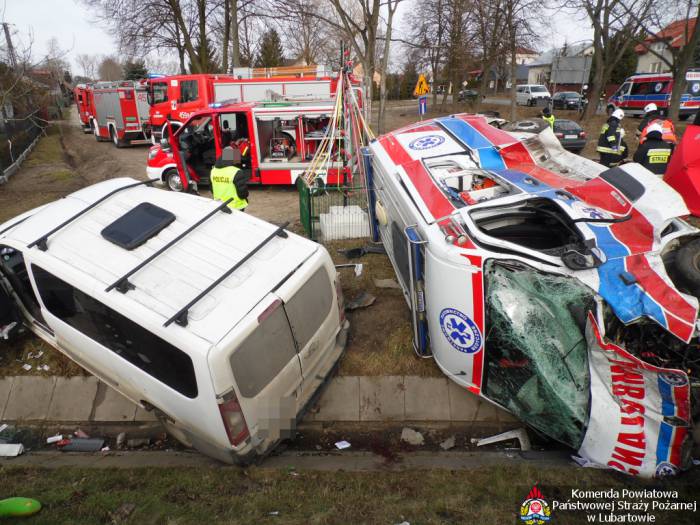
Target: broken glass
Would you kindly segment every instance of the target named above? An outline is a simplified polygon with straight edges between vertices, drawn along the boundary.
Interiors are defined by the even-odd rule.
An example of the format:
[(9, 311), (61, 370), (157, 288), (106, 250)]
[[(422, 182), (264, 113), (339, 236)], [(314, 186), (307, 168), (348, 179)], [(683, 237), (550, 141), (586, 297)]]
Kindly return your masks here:
[(582, 441), (589, 410), (589, 373), (587, 347), (584, 331), (587, 312), (594, 309), (593, 292), (578, 281), (567, 277), (541, 273), (523, 264), (488, 261), (485, 270), (487, 289), (486, 305), (487, 319), (485, 396), (505, 407), (526, 423), (552, 438), (576, 448)]

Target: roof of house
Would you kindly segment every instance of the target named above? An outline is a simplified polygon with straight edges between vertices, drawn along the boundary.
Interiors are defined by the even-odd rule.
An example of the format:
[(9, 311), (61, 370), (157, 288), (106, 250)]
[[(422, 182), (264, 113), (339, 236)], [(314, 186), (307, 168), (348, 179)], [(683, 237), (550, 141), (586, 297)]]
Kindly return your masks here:
[(583, 54), (591, 47), (592, 43), (588, 41), (569, 45), (565, 48), (553, 48), (544, 52), (535, 58), (533, 62), (526, 65), (529, 67), (547, 65), (551, 64), (555, 56), (578, 56)]
[(517, 46), (516, 49), (516, 54), (527, 55), (536, 55), (538, 52), (534, 50), (527, 47), (521, 46)]
[(659, 41), (665, 41), (669, 47), (676, 48), (682, 48), (686, 43), (686, 37), (691, 37), (695, 29), (697, 18), (685, 19), (677, 20), (664, 27), (660, 32), (646, 37), (645, 41), (647, 45), (639, 44), (635, 47), (635, 52), (639, 54), (646, 54), (648, 51), (648, 45)]

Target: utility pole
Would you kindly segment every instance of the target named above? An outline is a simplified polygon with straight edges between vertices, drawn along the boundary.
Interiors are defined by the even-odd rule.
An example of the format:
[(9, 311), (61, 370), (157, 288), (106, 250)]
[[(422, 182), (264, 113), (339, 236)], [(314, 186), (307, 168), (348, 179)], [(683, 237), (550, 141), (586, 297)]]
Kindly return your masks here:
[(14, 48), (12, 43), (10, 31), (9, 24), (4, 22), (2, 23), (8, 50), (8, 52), (10, 63), (13, 69), (17, 69), (17, 63)]

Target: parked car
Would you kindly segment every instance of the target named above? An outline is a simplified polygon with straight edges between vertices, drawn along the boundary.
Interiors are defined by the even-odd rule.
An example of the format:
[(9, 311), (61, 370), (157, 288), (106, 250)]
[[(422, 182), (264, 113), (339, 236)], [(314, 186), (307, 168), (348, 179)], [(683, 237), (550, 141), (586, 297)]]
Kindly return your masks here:
[(528, 84), (526, 85), (518, 85), (516, 89), (516, 100), (517, 104), (531, 106), (542, 105), (546, 105), (549, 101), (551, 97), (550, 93), (544, 85), (532, 84), (533, 85)]
[(461, 89), (458, 94), (458, 101), (462, 102), (463, 101), (473, 101), (477, 99), (479, 95), (478, 91), (473, 89)]
[(554, 123), (554, 133), (563, 147), (566, 149), (575, 153), (579, 153), (585, 148), (587, 141), (587, 134), (579, 124), (574, 121), (566, 119), (559, 119), (557, 118)]
[(578, 110), (584, 108), (586, 102), (580, 93), (573, 92), (558, 92), (553, 95), (552, 100), (552, 107), (555, 109), (561, 109)]
[(508, 411), (545, 436), (569, 446), (591, 463), (646, 477), (662, 477), (690, 467), (692, 421), (700, 415), (691, 402), (691, 390), (700, 388), (700, 360), (698, 356), (698, 311), (700, 292), (700, 231), (684, 220), (689, 211), (679, 194), (641, 165), (633, 163), (610, 169), (565, 150), (548, 128), (539, 133), (507, 132), (490, 126), (483, 117), (461, 114), (423, 121), (376, 138), (369, 146), (372, 174), (372, 224), (377, 239), (383, 242), (409, 307), (415, 352), (424, 357), (432, 356), (443, 373), (458, 385)]
[(337, 273), (327, 251), (320, 245), (209, 199), (150, 188), (131, 179), (119, 178), (93, 185), (0, 225), (0, 328), (21, 321), (33, 332), (140, 407), (153, 412), (176, 439), (224, 462), (246, 462), (266, 453), (289, 434), (343, 352), (348, 330)]

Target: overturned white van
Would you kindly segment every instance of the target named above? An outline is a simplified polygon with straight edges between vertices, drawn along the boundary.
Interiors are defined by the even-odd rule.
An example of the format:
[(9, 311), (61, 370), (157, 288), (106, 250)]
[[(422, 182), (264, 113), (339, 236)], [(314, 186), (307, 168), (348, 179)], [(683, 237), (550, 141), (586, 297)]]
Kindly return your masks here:
[(0, 328), (18, 321), (132, 401), (153, 412), (176, 439), (224, 462), (247, 461), (265, 453), (288, 435), (333, 368), (346, 344), (348, 325), (344, 315), (339, 280), (328, 252), (321, 246), (278, 227), (205, 198), (153, 189), (147, 183), (121, 178), (94, 185), (0, 225)]

